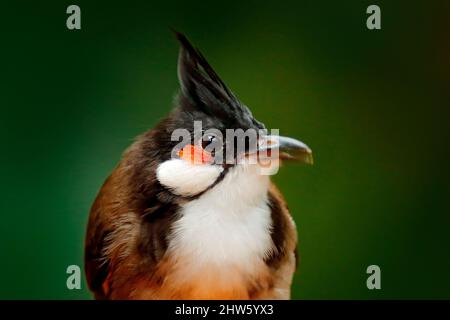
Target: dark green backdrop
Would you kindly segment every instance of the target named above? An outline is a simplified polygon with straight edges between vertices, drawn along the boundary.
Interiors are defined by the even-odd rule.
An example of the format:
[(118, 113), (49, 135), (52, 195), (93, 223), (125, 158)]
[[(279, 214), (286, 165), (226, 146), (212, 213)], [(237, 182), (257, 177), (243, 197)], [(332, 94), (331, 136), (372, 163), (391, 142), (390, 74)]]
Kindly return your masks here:
[[(450, 87), (450, 6), (447, 1), (294, 1), (287, 2), (244, 1), (105, 1), (98, 3), (76, 0), (82, 11), (82, 31), (68, 31), (65, 25), (67, 1), (4, 2), (1, 7), (1, 82), (0, 235), (0, 298), (72, 299), (91, 298), (84, 281), (81, 291), (66, 289), (66, 266), (73, 264), (82, 265), (83, 238), (89, 208), (99, 188), (134, 137), (153, 125), (170, 110), (177, 87), (176, 65), (178, 46), (169, 30), (170, 26), (184, 32), (200, 48), (230, 87), (268, 127), (280, 128), (282, 134), (295, 136), (307, 142), (315, 152), (315, 165), (311, 167), (291, 165), (284, 167), (275, 179), (285, 194), (298, 226), (301, 261), (293, 286), (293, 298), (450, 298), (450, 182), (449, 178), (450, 150)], [(367, 5), (379, 4), (382, 11), (382, 31), (368, 31), (365, 25)], [(382, 291), (369, 291), (366, 287), (366, 266), (378, 264), (382, 272)]]

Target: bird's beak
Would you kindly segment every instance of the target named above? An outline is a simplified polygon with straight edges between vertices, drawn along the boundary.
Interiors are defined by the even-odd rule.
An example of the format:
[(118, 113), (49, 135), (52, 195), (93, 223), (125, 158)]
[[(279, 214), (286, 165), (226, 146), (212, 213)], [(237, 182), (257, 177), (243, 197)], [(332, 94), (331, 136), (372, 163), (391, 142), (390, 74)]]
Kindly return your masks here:
[(264, 153), (271, 157), (276, 156), (283, 160), (292, 160), (302, 162), (306, 164), (313, 164), (313, 160), (312, 151), (306, 144), (300, 141), (293, 138), (280, 136), (271, 135), (267, 135), (259, 138), (258, 143), (258, 153), (260, 154)]

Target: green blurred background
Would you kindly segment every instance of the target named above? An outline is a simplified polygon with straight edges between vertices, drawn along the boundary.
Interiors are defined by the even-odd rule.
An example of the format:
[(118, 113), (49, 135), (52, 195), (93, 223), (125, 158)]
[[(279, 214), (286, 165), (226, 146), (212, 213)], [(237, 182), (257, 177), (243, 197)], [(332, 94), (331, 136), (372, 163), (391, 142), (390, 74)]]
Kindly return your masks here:
[[(315, 154), (315, 165), (311, 167), (288, 165), (274, 178), (284, 193), (298, 225), (301, 261), (293, 286), (293, 299), (450, 298), (450, 124), (450, 6), (448, 1), (245, 1), (200, 2), (194, 1), (82, 1), (3, 2), (0, 21), (1, 51), (0, 185), (0, 298), (55, 299), (91, 299), (83, 279), (82, 290), (69, 291), (66, 287), (66, 267), (72, 264), (83, 265), (83, 241), (88, 212), (98, 190), (134, 137), (152, 126), (170, 110), (178, 85), (176, 73), (178, 46), (170, 31), (172, 27), (185, 33), (200, 48), (223, 79), (260, 120), (284, 134), (300, 138), (311, 146)], [(382, 9), (382, 31), (369, 31), (366, 27), (366, 7), (377, 3)], [(82, 31), (71, 31), (66, 28), (66, 7), (71, 4), (80, 5), (82, 13)], [(380, 265), (382, 271), (381, 290), (369, 291), (366, 287), (366, 267), (372, 264)]]

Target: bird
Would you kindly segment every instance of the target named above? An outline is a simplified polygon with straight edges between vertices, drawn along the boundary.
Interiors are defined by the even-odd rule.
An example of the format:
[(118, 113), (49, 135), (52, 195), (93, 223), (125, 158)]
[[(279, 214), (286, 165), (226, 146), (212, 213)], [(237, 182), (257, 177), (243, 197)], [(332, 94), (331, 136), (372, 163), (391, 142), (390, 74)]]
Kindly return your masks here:
[[(236, 161), (258, 157), (266, 152), (266, 159), (274, 159), (272, 167), (286, 161), (296, 161), (312, 165), (312, 151), (306, 144), (296, 139), (277, 135), (263, 134), (267, 129), (223, 82), (199, 50), (192, 45), (184, 34), (174, 31), (180, 46), (177, 71), (180, 86), (173, 110), (153, 128), (138, 136), (123, 154), (121, 160), (101, 187), (90, 210), (85, 240), (84, 257), (87, 283), (96, 300), (227, 300), (290, 299), (293, 275), (297, 267), (297, 233), (295, 224), (282, 194), (271, 180), (271, 174), (265, 174), (261, 162)], [(228, 130), (253, 130), (257, 132), (255, 147), (244, 141), (242, 151), (235, 147), (229, 148), (237, 152), (229, 161), (215, 161), (230, 139), (219, 138)], [(176, 129), (191, 135), (182, 144), (172, 136)], [(201, 134), (213, 128), (218, 134), (195, 135), (195, 122), (202, 123)], [(236, 135), (231, 140), (239, 142), (246, 139)], [(218, 147), (208, 151), (211, 145)]]

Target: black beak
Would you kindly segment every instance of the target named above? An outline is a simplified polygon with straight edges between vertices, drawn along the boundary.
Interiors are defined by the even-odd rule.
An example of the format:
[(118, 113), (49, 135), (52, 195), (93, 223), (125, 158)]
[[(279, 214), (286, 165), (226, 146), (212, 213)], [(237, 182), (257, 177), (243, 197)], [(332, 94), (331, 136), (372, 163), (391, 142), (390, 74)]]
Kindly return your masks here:
[(293, 138), (280, 136), (268, 135), (259, 138), (258, 145), (258, 153), (265, 153), (272, 157), (277, 154), (281, 160), (292, 160), (302, 162), (306, 164), (313, 164), (313, 160), (312, 151), (306, 144), (300, 141)]

